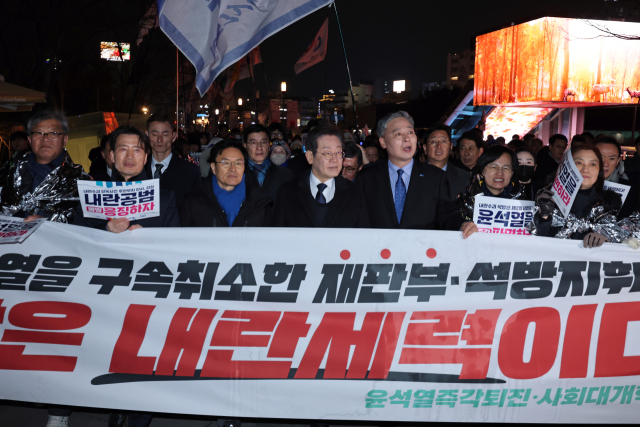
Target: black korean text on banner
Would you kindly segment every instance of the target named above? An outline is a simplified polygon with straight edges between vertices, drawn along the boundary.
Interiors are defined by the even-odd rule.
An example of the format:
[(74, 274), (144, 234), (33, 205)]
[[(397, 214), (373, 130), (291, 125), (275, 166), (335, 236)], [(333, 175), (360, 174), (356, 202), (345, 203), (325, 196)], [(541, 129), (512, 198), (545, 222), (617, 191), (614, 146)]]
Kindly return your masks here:
[[(632, 249), (606, 247), (594, 249), (586, 260), (574, 242), (535, 237), (514, 238), (510, 236), (478, 233), (465, 241), (455, 232), (381, 231), (372, 237), (367, 231), (349, 230), (357, 244), (339, 238), (346, 230), (297, 230), (298, 237), (316, 244), (317, 252), (307, 253), (256, 252), (242, 241), (243, 230), (141, 230), (121, 235), (47, 222), (15, 252), (0, 254), (0, 343), (1, 395), (16, 400), (32, 400), (37, 386), (38, 401), (143, 411), (301, 418), (318, 418), (344, 410), (343, 419), (507, 421), (514, 416), (540, 421), (633, 422), (640, 399), (638, 377), (640, 304), (640, 263)], [(252, 233), (252, 244), (260, 246), (274, 239), (280, 231), (264, 229)], [(106, 254), (94, 247), (97, 238), (113, 249)], [(176, 251), (176, 231), (190, 243)], [(58, 241), (62, 235), (70, 243), (61, 256)], [(73, 385), (73, 393), (52, 385), (62, 381)], [(225, 248), (210, 245), (212, 232)], [(272, 405), (286, 398), (295, 405)], [(184, 399), (169, 399), (177, 393)]]

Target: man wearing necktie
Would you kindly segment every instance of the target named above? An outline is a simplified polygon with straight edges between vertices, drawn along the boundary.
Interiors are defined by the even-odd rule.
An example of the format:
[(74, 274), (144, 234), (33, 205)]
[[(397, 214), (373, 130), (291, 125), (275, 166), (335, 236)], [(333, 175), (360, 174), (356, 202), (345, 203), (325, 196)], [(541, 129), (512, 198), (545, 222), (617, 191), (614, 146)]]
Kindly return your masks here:
[(174, 191), (179, 204), (185, 195), (200, 186), (202, 180), (199, 167), (181, 158), (172, 152), (173, 144), (178, 136), (174, 130), (172, 118), (165, 114), (153, 114), (148, 118), (146, 134), (150, 137), (151, 151), (145, 167), (146, 175), (160, 180), (161, 187)]
[(341, 176), (345, 144), (342, 133), (333, 125), (326, 123), (313, 128), (309, 133), (306, 142), (306, 157), (311, 169), (304, 173), (299, 181), (289, 181), (281, 186), (277, 195), (272, 223), (276, 227), (290, 227), (365, 228), (369, 225), (364, 198), (360, 186)]
[(403, 111), (399, 111), (386, 116), (378, 122), (378, 131), (381, 146), (388, 152), (388, 161), (382, 161), (362, 171), (359, 179), (364, 192), (371, 228), (387, 228), (437, 230), (461, 230), (465, 238), (478, 230), (472, 222), (464, 223), (461, 217), (454, 209), (453, 201), (450, 197), (449, 184), (443, 171), (431, 165), (414, 161), (417, 145), (417, 137), (415, 133), (413, 120), (409, 114)]

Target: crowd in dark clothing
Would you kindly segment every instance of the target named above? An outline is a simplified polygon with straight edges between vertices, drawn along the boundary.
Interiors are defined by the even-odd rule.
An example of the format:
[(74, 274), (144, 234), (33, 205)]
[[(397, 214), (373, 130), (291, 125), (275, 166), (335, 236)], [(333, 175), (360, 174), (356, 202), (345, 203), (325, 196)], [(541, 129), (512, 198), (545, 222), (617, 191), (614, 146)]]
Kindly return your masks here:
[[(379, 120), (376, 131), (360, 144), (328, 122), (310, 121), (304, 140), (285, 133), (279, 124), (249, 126), (245, 130), (221, 128), (218, 137), (200, 134), (185, 140), (174, 128), (172, 118), (162, 113), (149, 116), (145, 133), (131, 126), (122, 126), (104, 137), (92, 155), (94, 160), (89, 175), (73, 163), (65, 149), (69, 125), (62, 114), (44, 110), (30, 118), (26, 133), (16, 134), (15, 155), (0, 169), (1, 207), (3, 215), (22, 216), (27, 222), (38, 217), (118, 233), (143, 227), (263, 227), (409, 229), (462, 231), (464, 239), (479, 230), (473, 221), (476, 196), (536, 201), (536, 215), (529, 229), (534, 235), (583, 240), (585, 247), (596, 247), (606, 242), (625, 243), (637, 248), (639, 233), (616, 234), (617, 221), (633, 219), (638, 227), (640, 164), (638, 155), (623, 163), (621, 147), (613, 137), (575, 136), (570, 143), (565, 135), (552, 135), (547, 146), (531, 134), (502, 145), (497, 138), (484, 141), (482, 131), (474, 128), (460, 136), (454, 145), (450, 127), (440, 124), (417, 134), (411, 116), (401, 110)], [(111, 221), (86, 218), (80, 206), (76, 181), (86, 179), (105, 181), (137, 181), (160, 179), (160, 216), (134, 221), (122, 217)], [(584, 180), (568, 217), (561, 215), (552, 198), (552, 184), (564, 153), (571, 155)], [(631, 186), (624, 205), (619, 195), (605, 188), (607, 182)], [(150, 415), (129, 413), (129, 427), (149, 425)], [(114, 412), (112, 425), (118, 425), (126, 417)], [(52, 416), (68, 416), (64, 409), (52, 408)], [(192, 160), (198, 152), (200, 168)]]

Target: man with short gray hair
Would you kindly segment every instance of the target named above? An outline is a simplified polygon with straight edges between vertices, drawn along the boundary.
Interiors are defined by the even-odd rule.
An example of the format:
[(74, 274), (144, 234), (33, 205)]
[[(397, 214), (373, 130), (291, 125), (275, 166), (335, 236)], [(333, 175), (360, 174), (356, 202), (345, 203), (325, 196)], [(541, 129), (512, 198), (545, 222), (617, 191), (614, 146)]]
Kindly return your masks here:
[(81, 179), (92, 179), (83, 170), (81, 165), (74, 165), (65, 148), (68, 138), (68, 122), (63, 113), (49, 110), (44, 110), (34, 114), (28, 121), (27, 131), (31, 152), (26, 153), (16, 160), (1, 185), (0, 211), (1, 215), (24, 217), (26, 221), (44, 217), (56, 222), (71, 223), (79, 200), (76, 180)]
[(388, 161), (382, 161), (362, 171), (359, 178), (364, 192), (371, 228), (442, 230), (461, 230), (465, 238), (478, 230), (472, 221), (464, 223), (460, 215), (455, 212), (453, 202), (449, 194), (449, 185), (444, 172), (440, 169), (427, 163), (413, 162), (417, 147), (417, 138), (412, 117), (406, 111), (399, 111), (386, 116), (379, 121), (377, 129), (381, 146), (388, 152)]

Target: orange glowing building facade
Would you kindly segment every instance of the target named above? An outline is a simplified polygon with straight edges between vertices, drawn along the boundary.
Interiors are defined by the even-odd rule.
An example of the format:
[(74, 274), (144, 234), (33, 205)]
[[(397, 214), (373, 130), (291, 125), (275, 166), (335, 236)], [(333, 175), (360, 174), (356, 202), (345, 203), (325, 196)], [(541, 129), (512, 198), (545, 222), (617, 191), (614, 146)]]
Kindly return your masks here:
[(640, 34), (640, 23), (635, 23), (546, 17), (477, 37), (474, 84), (474, 105), (493, 105), (550, 108), (563, 108), (593, 106), (605, 104), (626, 104), (637, 103), (640, 98), (640, 42), (608, 37), (596, 27), (604, 27), (616, 34)]

